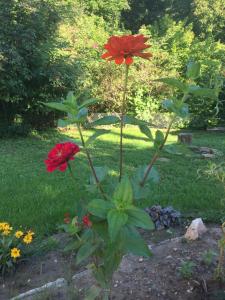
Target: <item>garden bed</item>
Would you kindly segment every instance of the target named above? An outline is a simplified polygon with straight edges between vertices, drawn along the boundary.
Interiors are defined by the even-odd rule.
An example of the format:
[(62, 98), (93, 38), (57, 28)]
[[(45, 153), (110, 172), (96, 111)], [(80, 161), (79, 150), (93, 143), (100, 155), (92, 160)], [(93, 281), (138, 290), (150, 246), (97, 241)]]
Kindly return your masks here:
[[(113, 285), (113, 290), (112, 297), (119, 300), (126, 299), (176, 300), (207, 299), (225, 299), (225, 286), (211, 281), (217, 261), (217, 256), (213, 256), (208, 265), (205, 261), (205, 252), (209, 250), (218, 253), (217, 242), (221, 235), (220, 227), (216, 226), (210, 226), (208, 232), (199, 240), (192, 242), (187, 242), (181, 237), (186, 228), (169, 231), (164, 230), (151, 232), (143, 232), (143, 235), (152, 249), (153, 255), (150, 259), (128, 255), (124, 257), (120, 269), (115, 275)], [(33, 257), (19, 266), (15, 273), (6, 277), (4, 281), (1, 278), (0, 299), (5, 300), (34, 288), (39, 287), (58, 278), (65, 278), (68, 283), (67, 289), (58, 290), (56, 294), (52, 295), (48, 292), (43, 293), (31, 299), (51, 299), (58, 300), (83, 299), (83, 293), (93, 281), (89, 273), (85, 271), (85, 267), (76, 267), (73, 257), (63, 254), (61, 249), (65, 241), (65, 236), (60, 234), (54, 237), (59, 243), (57, 250), (51, 251), (42, 257)], [(193, 262), (194, 266), (191, 269), (187, 267), (187, 262)], [(181, 267), (184, 261), (185, 265)]]

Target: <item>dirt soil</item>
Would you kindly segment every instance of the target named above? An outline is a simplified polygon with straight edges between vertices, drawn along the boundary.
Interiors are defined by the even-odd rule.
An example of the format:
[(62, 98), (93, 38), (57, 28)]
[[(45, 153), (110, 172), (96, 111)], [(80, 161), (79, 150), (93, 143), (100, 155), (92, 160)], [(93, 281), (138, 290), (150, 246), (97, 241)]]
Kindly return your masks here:
[[(225, 285), (212, 281), (214, 271), (217, 261), (217, 256), (213, 256), (212, 260), (210, 264), (206, 264), (203, 259), (205, 251), (211, 250), (218, 253), (217, 244), (222, 232), (218, 226), (208, 226), (210, 230), (200, 239), (193, 242), (185, 242), (182, 236), (186, 230), (181, 228), (176, 230), (147, 232), (141, 232), (152, 249), (153, 255), (150, 259), (128, 255), (124, 257), (120, 269), (115, 275), (113, 286), (112, 298), (116, 300), (137, 300), (141, 299), (160, 300), (225, 300)], [(0, 277), (0, 300), (7, 300), (16, 295), (60, 278), (65, 278), (69, 283), (68, 291), (62, 291), (54, 295), (44, 294), (34, 299), (47, 300), (64, 300), (83, 299), (83, 293), (93, 282), (91, 277), (84, 267), (77, 267), (72, 257), (64, 254), (60, 249), (64, 243), (64, 239), (60, 234), (55, 237), (61, 242), (61, 246), (56, 251), (51, 251), (42, 257), (34, 257), (20, 265), (14, 274), (7, 276), (4, 280)], [(181, 275), (181, 264), (188, 261), (194, 262), (193, 273), (187, 278)], [(70, 280), (74, 274), (78, 274), (74, 280)]]

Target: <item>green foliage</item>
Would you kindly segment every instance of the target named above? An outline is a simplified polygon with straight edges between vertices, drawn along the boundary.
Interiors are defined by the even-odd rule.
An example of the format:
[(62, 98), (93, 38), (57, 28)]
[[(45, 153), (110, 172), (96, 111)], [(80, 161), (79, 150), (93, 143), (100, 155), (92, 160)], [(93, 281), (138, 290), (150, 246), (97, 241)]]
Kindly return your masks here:
[(205, 264), (209, 266), (210, 265), (212, 264), (215, 257), (216, 256), (218, 255), (213, 251), (211, 250), (208, 250), (204, 252), (202, 256), (202, 259)]
[(192, 277), (195, 265), (196, 264), (191, 261), (185, 261), (187, 262), (183, 261), (181, 265), (179, 271), (183, 278), (188, 279), (190, 279)]
[(57, 31), (57, 27), (61, 19), (60, 10), (64, 4), (59, 5), (57, 1), (54, 3), (49, 0), (43, 0), (31, 1), (32, 0), (19, 1), (13, 0), (0, 3), (0, 20), (3, 25), (0, 31), (0, 55), (1, 77), (0, 82), (1, 88), (0, 93), (1, 99), (0, 106), (1, 116), (6, 124), (12, 124), (17, 113), (21, 116), (23, 122), (37, 128), (53, 125), (54, 121), (54, 114), (44, 111), (37, 102), (40, 101), (45, 101), (50, 98), (55, 99), (65, 93), (65, 86), (75, 87), (69, 75), (74, 76), (75, 70), (70, 63), (66, 62), (66, 58), (61, 54), (57, 53), (56, 49), (60, 49), (56, 39)]

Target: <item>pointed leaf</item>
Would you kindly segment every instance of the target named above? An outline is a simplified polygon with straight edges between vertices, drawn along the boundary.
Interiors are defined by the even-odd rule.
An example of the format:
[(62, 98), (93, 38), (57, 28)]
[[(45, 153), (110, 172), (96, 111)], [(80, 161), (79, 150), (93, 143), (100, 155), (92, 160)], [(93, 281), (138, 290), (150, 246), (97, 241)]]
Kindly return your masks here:
[(125, 251), (128, 252), (132, 253), (132, 254), (146, 257), (150, 257), (152, 254), (147, 245), (138, 232), (133, 226), (125, 226), (122, 230), (122, 236), (124, 245), (123, 246)]
[(103, 125), (111, 125), (120, 123), (120, 118), (116, 116), (106, 116), (90, 123), (89, 124), (90, 127), (98, 126)]
[(124, 118), (124, 124), (139, 125), (149, 125), (149, 123), (145, 121), (141, 120), (138, 119), (132, 116), (130, 116), (126, 115)]
[(99, 101), (96, 99), (89, 99), (85, 101), (79, 106), (79, 110), (80, 109), (84, 107), (89, 107), (89, 106), (97, 103)]
[(91, 286), (87, 292), (86, 296), (85, 296), (84, 300), (94, 300), (99, 296), (101, 292), (101, 288), (97, 286), (93, 285), (94, 286)]
[(139, 125), (139, 127), (140, 131), (144, 134), (152, 141), (153, 141), (153, 137), (151, 132), (149, 128), (145, 125)]
[(215, 98), (216, 96), (216, 91), (213, 89), (206, 88), (202, 88), (198, 86), (194, 86), (192, 85), (188, 87), (188, 93), (193, 94), (195, 96), (206, 97), (211, 98)]
[(179, 80), (175, 78), (162, 78), (155, 81), (159, 81), (162, 82), (170, 86), (178, 89), (184, 92), (186, 92), (187, 88), (187, 85)]
[(67, 106), (62, 103), (56, 102), (50, 102), (46, 103), (42, 102), (41, 103), (48, 107), (52, 109), (58, 110), (63, 112), (67, 112), (67, 113), (71, 112), (71, 109)]
[[(97, 177), (99, 181), (100, 182), (104, 181), (106, 177), (108, 174), (109, 169), (105, 166), (101, 167), (94, 167)], [(95, 186), (96, 182), (95, 178), (93, 174), (91, 174), (90, 179), (90, 184), (92, 185), (94, 184)]]
[(68, 120), (59, 119), (57, 123), (57, 126), (60, 127), (66, 127), (72, 123)]
[(78, 121), (81, 122), (86, 120), (88, 113), (88, 109), (84, 107), (85, 108), (81, 108), (78, 113), (77, 116), (76, 115)]
[(158, 130), (157, 130), (155, 135), (154, 146), (155, 148), (159, 149), (162, 144), (164, 140), (164, 135), (162, 131)]
[(155, 227), (149, 215), (143, 210), (133, 206), (126, 210), (126, 212), (128, 215), (128, 224), (134, 226), (140, 227), (144, 229), (148, 229), (151, 230), (155, 228)]
[(131, 204), (133, 200), (133, 195), (132, 186), (128, 178), (126, 177), (124, 177), (121, 182), (117, 186), (113, 196), (113, 200), (116, 204), (117, 205), (124, 207), (125, 207)]
[(79, 264), (84, 260), (86, 259), (93, 254), (96, 249), (97, 249), (98, 245), (93, 245), (90, 241), (86, 241), (84, 245), (82, 245), (78, 251), (77, 255), (76, 256), (76, 263)]
[(87, 147), (89, 145), (96, 140), (96, 138), (97, 138), (102, 135), (105, 134), (110, 133), (110, 132), (109, 130), (101, 129), (100, 130), (96, 130), (96, 132), (90, 137), (88, 139), (85, 144), (86, 144)]
[(114, 241), (118, 235), (118, 234), (123, 226), (127, 223), (128, 219), (128, 215), (124, 212), (120, 210), (114, 209), (112, 210), (110, 210), (107, 216), (108, 223), (109, 229), (109, 234), (112, 241)]
[(111, 202), (100, 199), (93, 199), (88, 205), (88, 211), (95, 216), (102, 218), (106, 218), (109, 210), (113, 208), (113, 204)]
[(200, 68), (201, 66), (199, 62), (195, 62), (191, 61), (192, 62), (189, 62), (187, 66), (187, 70), (186, 74), (187, 78), (192, 79), (197, 79), (199, 77), (200, 73)]

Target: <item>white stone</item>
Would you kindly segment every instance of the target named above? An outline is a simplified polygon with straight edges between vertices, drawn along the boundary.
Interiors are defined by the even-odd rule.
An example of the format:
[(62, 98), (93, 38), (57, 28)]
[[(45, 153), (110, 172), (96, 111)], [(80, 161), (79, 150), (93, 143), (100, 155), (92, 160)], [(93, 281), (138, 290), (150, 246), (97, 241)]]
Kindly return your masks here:
[(46, 284), (41, 287), (30, 290), (17, 296), (10, 299), (11, 300), (29, 299), (35, 299), (38, 294), (51, 290), (55, 290), (63, 288), (67, 286), (67, 282), (64, 278), (60, 278), (53, 282), (50, 282)]
[(207, 229), (203, 222), (201, 218), (197, 218), (193, 220), (191, 224), (188, 228), (186, 232), (184, 237), (188, 240), (195, 240), (197, 239), (203, 234), (207, 231)]

